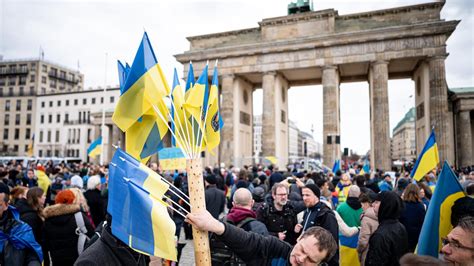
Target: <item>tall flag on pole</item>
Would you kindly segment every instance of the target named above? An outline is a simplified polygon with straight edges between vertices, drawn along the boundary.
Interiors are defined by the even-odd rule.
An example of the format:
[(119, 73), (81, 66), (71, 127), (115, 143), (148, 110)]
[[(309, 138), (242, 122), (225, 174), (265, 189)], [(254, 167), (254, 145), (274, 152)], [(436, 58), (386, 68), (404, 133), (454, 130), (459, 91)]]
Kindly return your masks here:
[(127, 244), (134, 249), (149, 255), (176, 261), (177, 255), (174, 238), (175, 226), (167, 211), (167, 204), (161, 199), (169, 188), (166, 183), (162, 181), (162, 177), (120, 149), (118, 149), (115, 153), (110, 165), (109, 196), (110, 201), (108, 207), (108, 212), (112, 217), (111, 229), (113, 234), (123, 242)]
[(432, 169), (436, 168), (439, 163), (439, 157), (437, 145), (435, 137), (434, 131), (433, 129), (428, 139), (411, 172), (410, 176), (417, 181), (421, 180), (424, 176), (426, 174), (432, 170)]
[(27, 156), (30, 157), (32, 157), (34, 153), (34, 144), (35, 134), (33, 134), (30, 142), (28, 146), (27, 152)]
[(88, 156), (93, 158), (101, 154), (102, 150), (102, 137), (99, 137), (99, 138), (93, 141), (88, 148), (87, 151)]
[(431, 199), (424, 221), (419, 238), (417, 250), (416, 254), (423, 255), (428, 255), (437, 258), (440, 250), (442, 246), (441, 239), (446, 237), (452, 229), (451, 220), (451, 209), (457, 199), (465, 196), (464, 192), (449, 164), (445, 161), (437, 183), (437, 187)]
[(336, 159), (338, 160), (335, 160), (332, 170), (333, 173), (335, 173), (339, 170), (341, 170), (340, 160)]
[(206, 134), (206, 147), (211, 153), (213, 149), (219, 145), (220, 141), (220, 133), (223, 126), (223, 121), (219, 111), (218, 81), (218, 72), (217, 65), (214, 69), (213, 77), (209, 95), (209, 105), (207, 115), (205, 128)]
[[(120, 129), (126, 133), (126, 149), (129, 154), (142, 161), (147, 161), (150, 156), (158, 151), (162, 146), (162, 139), (168, 131), (167, 121), (169, 111), (162, 99), (170, 93), (170, 89), (159, 65), (146, 32), (145, 32), (131, 67), (127, 72), (127, 67), (119, 66), (119, 80), (121, 68), (125, 72), (126, 79), (121, 90), (121, 95), (116, 107), (112, 118), (114, 122)], [(155, 107), (161, 114), (156, 114)]]
[(370, 168), (369, 161), (366, 159), (365, 158), (364, 164), (360, 172), (359, 171), (359, 175), (365, 175), (366, 173), (370, 173)]

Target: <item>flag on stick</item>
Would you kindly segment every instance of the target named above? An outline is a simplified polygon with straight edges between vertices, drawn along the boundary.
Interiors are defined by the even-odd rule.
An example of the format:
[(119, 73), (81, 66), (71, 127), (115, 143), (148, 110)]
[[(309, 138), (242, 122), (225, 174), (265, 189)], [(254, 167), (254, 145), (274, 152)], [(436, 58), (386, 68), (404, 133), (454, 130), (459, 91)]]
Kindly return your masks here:
[(410, 176), (417, 181), (421, 180), (424, 176), (426, 174), (433, 169), (436, 168), (439, 163), (439, 158), (436, 140), (435, 137), (434, 130), (432, 130), (431, 134), (426, 142), (424, 147), (415, 164)]
[(214, 69), (213, 77), (209, 95), (209, 102), (206, 120), (205, 131), (206, 129), (206, 137), (205, 135), (207, 149), (212, 153), (212, 150), (219, 145), (220, 141), (220, 133), (223, 126), (223, 121), (219, 111), (218, 85), (218, 72), (217, 65)]
[(99, 138), (92, 142), (87, 150), (87, 152), (88, 156), (93, 158), (101, 154), (102, 150), (102, 137), (99, 137)]

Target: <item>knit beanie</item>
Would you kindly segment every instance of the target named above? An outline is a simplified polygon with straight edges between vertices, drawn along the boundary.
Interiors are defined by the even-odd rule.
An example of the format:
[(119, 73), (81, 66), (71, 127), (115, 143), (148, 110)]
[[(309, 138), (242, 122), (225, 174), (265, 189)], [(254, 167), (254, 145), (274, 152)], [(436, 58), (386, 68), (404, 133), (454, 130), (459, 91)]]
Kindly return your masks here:
[(312, 184), (306, 184), (304, 188), (308, 188), (309, 189), (314, 193), (317, 198), (320, 198), (321, 194), (320, 189), (316, 186), (318, 185)]

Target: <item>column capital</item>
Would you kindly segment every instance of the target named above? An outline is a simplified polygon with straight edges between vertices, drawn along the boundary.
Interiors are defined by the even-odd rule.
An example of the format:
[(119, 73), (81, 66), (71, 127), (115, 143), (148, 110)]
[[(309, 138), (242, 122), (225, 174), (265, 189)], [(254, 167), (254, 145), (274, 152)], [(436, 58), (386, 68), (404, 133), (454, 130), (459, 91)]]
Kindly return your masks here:
[(428, 62), (436, 60), (445, 60), (448, 56), (450, 54), (442, 54), (440, 55), (434, 55), (426, 58), (427, 63)]
[(370, 62), (371, 66), (375, 66), (377, 65), (384, 64), (388, 65), (389, 63), (389, 61), (387, 60), (374, 60), (376, 61), (372, 61)]
[(235, 78), (235, 74), (231, 73), (227, 74), (223, 74), (222, 76), (223, 80), (224, 78), (227, 79), (227, 78), (234, 79)]
[(325, 70), (338, 70), (338, 66), (337, 65), (329, 64), (328, 65), (324, 65), (322, 68), (323, 72)]
[(262, 75), (267, 75), (276, 76), (277, 75), (277, 71), (266, 71), (262, 73), (264, 74)]

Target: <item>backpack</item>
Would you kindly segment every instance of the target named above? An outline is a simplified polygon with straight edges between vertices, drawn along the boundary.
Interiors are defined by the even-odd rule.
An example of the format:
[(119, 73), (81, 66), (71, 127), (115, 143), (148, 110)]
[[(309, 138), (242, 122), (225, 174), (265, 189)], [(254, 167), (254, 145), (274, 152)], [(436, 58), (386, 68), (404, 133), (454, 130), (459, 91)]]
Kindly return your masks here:
[(76, 212), (74, 215), (77, 227), (75, 231), (78, 236), (77, 250), (79, 255), (83, 252), (87, 241), (89, 240), (89, 237), (85, 234), (88, 232), (84, 222), (82, 212)]
[[(220, 240), (216, 236), (215, 234), (211, 234), (210, 240), (211, 260), (213, 266), (221, 265), (226, 266), (246, 266), (245, 262), (241, 259), (228, 247)], [(249, 223), (257, 219), (249, 217), (241, 221), (237, 224), (235, 226), (239, 228), (242, 228)], [(234, 224), (229, 221), (226, 221), (224, 217), (223, 222)]]

